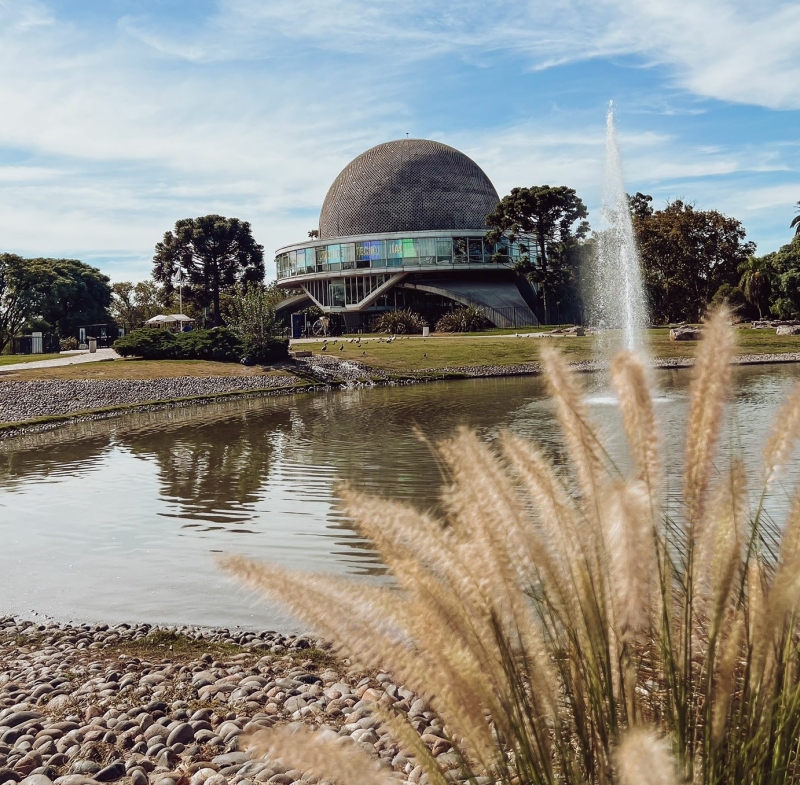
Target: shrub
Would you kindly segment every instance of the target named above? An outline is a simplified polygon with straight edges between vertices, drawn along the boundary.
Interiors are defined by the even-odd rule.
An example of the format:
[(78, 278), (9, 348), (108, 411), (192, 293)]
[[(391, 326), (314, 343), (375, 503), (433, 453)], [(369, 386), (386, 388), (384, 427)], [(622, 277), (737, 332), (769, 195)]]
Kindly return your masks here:
[(78, 343), (77, 338), (72, 336), (60, 339), (59, 343), (60, 351), (72, 351), (78, 349)]
[(455, 309), (446, 313), (436, 322), (435, 329), (438, 332), (475, 332), (487, 329), (492, 326), (491, 322), (486, 316), (482, 308), (474, 306)]
[[(440, 505), (441, 515), (343, 489), (347, 512), (382, 555), (398, 584), (391, 588), (295, 571), (234, 556), (222, 561), (229, 572), (292, 609), (294, 615), (335, 644), (335, 651), (371, 671), (383, 670), (422, 697), (432, 713), (413, 717), (383, 698), (374, 704), (386, 750), (394, 740), (435, 785), (449, 783), (421, 734), (437, 715), (462, 781), (523, 784), (786, 783), (800, 780), (800, 494), (797, 490), (784, 525), (766, 531), (763, 500), (780, 475), (800, 438), (800, 386), (784, 404), (764, 448), (760, 490), (749, 497), (741, 455), (724, 464), (718, 450), (731, 381), (735, 337), (726, 310), (709, 318), (693, 372), (680, 501), (662, 465), (656, 417), (645, 364), (629, 351), (616, 357), (611, 368), (631, 465), (624, 473), (614, 465), (584, 399), (579, 375), (552, 349), (543, 352), (548, 382), (570, 457), (571, 477), (554, 467), (545, 450), (508, 431), (489, 444), (464, 429), (438, 447), (446, 483)], [(261, 731), (250, 740), (252, 752), (324, 779), (378, 784), (392, 781), (358, 745), (341, 745), (335, 733), (288, 727)]]
[(284, 330), (279, 324), (275, 314), (274, 303), (275, 294), (274, 290), (261, 284), (250, 284), (247, 288), (242, 285), (237, 286), (235, 293), (231, 296), (225, 321), (232, 332), (236, 334), (243, 343), (244, 351), (244, 360), (249, 363), (267, 363), (288, 358), (288, 341), (284, 336)]
[(178, 354), (177, 356), (182, 359), (190, 359), (211, 360), (223, 362), (238, 362), (244, 354), (244, 342), (232, 331), (226, 328), (219, 327), (206, 330), (198, 330), (180, 333), (175, 336)]
[(399, 310), (388, 311), (380, 315), (373, 321), (372, 330), (375, 332), (395, 334), (419, 334), (426, 323), (421, 315), (409, 309)]
[(245, 350), (243, 341), (231, 331), (225, 328), (217, 328), (174, 334), (164, 330), (142, 328), (132, 332), (114, 342), (114, 349), (123, 357), (135, 356), (144, 359), (196, 359), (226, 362), (237, 362), (244, 356)]
[(129, 357), (133, 356), (148, 360), (155, 359), (175, 359), (178, 355), (177, 344), (174, 335), (164, 330), (143, 328), (132, 331), (114, 342), (113, 348), (121, 357)]

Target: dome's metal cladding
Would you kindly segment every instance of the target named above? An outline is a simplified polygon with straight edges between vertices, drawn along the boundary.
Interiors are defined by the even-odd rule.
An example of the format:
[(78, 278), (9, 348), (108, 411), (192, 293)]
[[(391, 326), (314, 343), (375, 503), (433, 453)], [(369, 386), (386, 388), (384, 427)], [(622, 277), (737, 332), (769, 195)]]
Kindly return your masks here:
[(320, 238), (392, 232), (477, 229), (485, 228), (485, 219), (498, 202), (498, 195), (490, 180), (477, 164), (458, 150), (435, 141), (416, 139), (403, 139), (378, 145), (363, 153), (346, 166), (329, 189), (322, 208), (319, 226)]

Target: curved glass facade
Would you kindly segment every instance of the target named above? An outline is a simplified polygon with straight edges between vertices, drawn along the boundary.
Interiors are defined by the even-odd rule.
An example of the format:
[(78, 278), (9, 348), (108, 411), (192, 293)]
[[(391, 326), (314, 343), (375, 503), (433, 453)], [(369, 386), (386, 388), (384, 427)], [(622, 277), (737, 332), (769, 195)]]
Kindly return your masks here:
[[(277, 276), (278, 280), (317, 273), (337, 273), (345, 270), (368, 269), (390, 270), (396, 268), (412, 266), (425, 267), (474, 264), (510, 264), (518, 260), (521, 252), (520, 243), (503, 240), (496, 244), (488, 243), (482, 236), (432, 237), (376, 239), (362, 239), (352, 242), (316, 244), (279, 253), (276, 257)], [(524, 252), (535, 253), (535, 248), (524, 244)]]

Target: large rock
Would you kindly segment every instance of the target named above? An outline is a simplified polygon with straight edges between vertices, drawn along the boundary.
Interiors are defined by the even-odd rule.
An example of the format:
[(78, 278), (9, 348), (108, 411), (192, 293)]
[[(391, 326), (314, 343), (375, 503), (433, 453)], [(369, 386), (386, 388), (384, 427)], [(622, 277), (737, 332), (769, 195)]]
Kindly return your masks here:
[(800, 325), (781, 325), (776, 328), (776, 334), (780, 336), (783, 335), (800, 335)]
[(695, 341), (701, 339), (702, 335), (701, 330), (697, 328), (687, 327), (680, 327), (678, 328), (674, 328), (670, 330), (670, 340), (675, 341)]

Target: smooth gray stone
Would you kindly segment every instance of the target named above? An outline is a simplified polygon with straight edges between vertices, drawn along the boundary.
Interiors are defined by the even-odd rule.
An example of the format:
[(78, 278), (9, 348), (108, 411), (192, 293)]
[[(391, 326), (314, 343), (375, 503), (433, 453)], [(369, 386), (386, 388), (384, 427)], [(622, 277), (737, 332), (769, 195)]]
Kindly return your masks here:
[(71, 774), (89, 775), (93, 775), (100, 771), (101, 766), (92, 760), (82, 759), (77, 761), (71, 766), (70, 771)]
[(21, 711), (12, 714), (3, 719), (3, 725), (10, 728), (13, 728), (28, 721), (41, 719), (43, 715), (36, 712), (28, 711)]
[(134, 769), (130, 774), (131, 785), (148, 785), (148, 779), (145, 773), (139, 769)]
[(212, 763), (220, 767), (225, 767), (247, 763), (250, 759), (246, 753), (242, 752), (231, 752), (217, 756), (212, 759)]
[(119, 760), (110, 764), (95, 774), (93, 778), (99, 782), (110, 782), (118, 780), (125, 776), (126, 773), (124, 761)]
[(166, 744), (170, 747), (176, 743), (187, 744), (194, 740), (195, 731), (189, 723), (181, 723), (170, 732), (167, 738)]
[(44, 774), (33, 774), (21, 780), (21, 785), (52, 785), (52, 780)]

